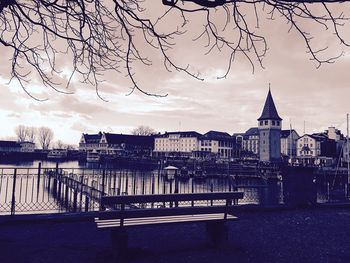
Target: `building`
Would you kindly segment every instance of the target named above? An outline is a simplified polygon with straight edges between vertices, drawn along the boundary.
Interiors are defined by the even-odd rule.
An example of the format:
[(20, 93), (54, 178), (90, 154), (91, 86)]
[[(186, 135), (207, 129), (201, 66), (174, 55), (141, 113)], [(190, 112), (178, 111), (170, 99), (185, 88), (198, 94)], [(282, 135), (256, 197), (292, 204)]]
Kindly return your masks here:
[(269, 90), (262, 113), (258, 119), (259, 139), (259, 160), (265, 162), (281, 162), (281, 133), (282, 119), (278, 114), (271, 93), (270, 88)]
[(94, 150), (98, 152), (102, 150), (105, 146), (100, 143), (102, 136), (102, 132), (97, 133), (99, 134), (85, 134), (83, 133), (79, 143), (79, 151), (88, 152), (92, 151)]
[(35, 143), (31, 142), (30, 142), (24, 141), (26, 142), (19, 142), (19, 143), (21, 147), (21, 152), (34, 152), (35, 150)]
[(293, 129), (291, 130), (281, 130), (281, 153), (283, 156), (287, 156), (292, 157), (297, 155), (297, 141), (299, 138), (300, 137), (297, 132)]
[(217, 159), (231, 159), (233, 156), (233, 150), (235, 143), (235, 138), (229, 134), (225, 132), (213, 131), (209, 131), (201, 137), (200, 136), (199, 143), (199, 151), (205, 156), (206, 153)]
[(154, 136), (129, 135), (121, 134), (105, 133), (100, 132), (97, 134), (83, 134), (80, 141), (79, 146), (79, 151), (89, 152), (93, 151), (103, 155), (130, 156), (130, 155), (145, 156), (150, 156), (153, 150), (154, 142)]
[(178, 157), (190, 157), (204, 159), (230, 159), (233, 154), (233, 148), (235, 144), (234, 137), (225, 132), (213, 131), (208, 132), (203, 135), (194, 131), (186, 131), (182, 132), (167, 132), (162, 135), (157, 135), (155, 138), (154, 154), (157, 156)]
[[(167, 132), (161, 135), (156, 135), (154, 141), (154, 154), (158, 156), (177, 156), (188, 157), (192, 156), (192, 152), (198, 152), (200, 149), (200, 139), (203, 135), (197, 132), (193, 131), (186, 131), (180, 132)], [(209, 149), (212, 146), (207, 145), (205, 146)]]
[(333, 163), (336, 157), (336, 141), (328, 138), (327, 134), (323, 133), (315, 133), (313, 134), (306, 134), (300, 137), (297, 141), (297, 163), (307, 165), (328, 165)]
[(21, 152), (21, 147), (20, 143), (19, 143), (15, 141), (11, 141), (1, 140), (0, 143), (0, 152)]
[(103, 133), (100, 141), (103, 148), (102, 153), (107, 155), (128, 156), (151, 156), (153, 151), (154, 145), (154, 136), (150, 135), (127, 135), (123, 134)]
[(0, 152), (34, 152), (35, 150), (35, 144), (31, 142), (23, 142), (11, 141), (1, 140), (0, 143)]
[(243, 155), (248, 156), (258, 156), (259, 152), (259, 129), (256, 127), (254, 127), (249, 129), (243, 134), (243, 138), (242, 145)]

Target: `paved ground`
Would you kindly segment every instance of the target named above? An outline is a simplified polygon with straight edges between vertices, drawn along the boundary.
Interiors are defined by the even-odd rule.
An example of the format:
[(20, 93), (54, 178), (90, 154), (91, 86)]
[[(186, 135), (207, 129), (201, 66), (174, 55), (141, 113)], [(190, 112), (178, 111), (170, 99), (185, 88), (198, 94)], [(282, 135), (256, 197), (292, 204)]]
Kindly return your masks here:
[[(206, 241), (204, 224), (193, 224), (153, 227), (140, 227), (130, 231), (130, 247), (126, 262), (220, 262), (331, 262), (350, 263), (350, 208), (317, 208), (296, 210), (267, 212), (245, 212), (240, 214), (240, 220), (229, 223), (229, 241), (226, 246), (219, 249), (215, 249), (209, 246)], [(97, 231), (93, 222), (86, 221), (84, 222), (68, 222), (64, 223), (54, 222), (0, 224), (0, 263), (69, 263), (112, 262), (110, 235), (109, 231)]]

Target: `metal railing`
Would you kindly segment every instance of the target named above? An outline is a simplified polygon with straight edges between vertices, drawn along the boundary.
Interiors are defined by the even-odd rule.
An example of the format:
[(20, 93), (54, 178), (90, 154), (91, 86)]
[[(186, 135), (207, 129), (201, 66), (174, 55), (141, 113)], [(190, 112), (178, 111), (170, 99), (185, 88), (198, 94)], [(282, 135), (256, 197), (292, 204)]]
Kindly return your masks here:
[(170, 181), (158, 171), (141, 171), (118, 169), (60, 168), (57, 164), (56, 168), (43, 168), (40, 163), (37, 168), (0, 168), (0, 214), (47, 213), (73, 212), (96, 211), (100, 210), (100, 200), (103, 195), (124, 195), (147, 194), (178, 193), (218, 192), (233, 191), (244, 191), (244, 198), (239, 202), (243, 204), (260, 204), (267, 201), (280, 202), (281, 197), (279, 192), (271, 194), (270, 188), (259, 181), (247, 181), (243, 184), (235, 181), (232, 177), (226, 176), (197, 179), (191, 178), (184, 180), (175, 179)]

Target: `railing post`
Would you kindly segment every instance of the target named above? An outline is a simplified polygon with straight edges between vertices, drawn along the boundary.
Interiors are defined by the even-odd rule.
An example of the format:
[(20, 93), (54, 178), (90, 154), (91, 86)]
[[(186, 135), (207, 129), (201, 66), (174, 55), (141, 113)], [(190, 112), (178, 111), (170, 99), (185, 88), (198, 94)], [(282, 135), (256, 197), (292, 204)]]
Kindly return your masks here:
[[(211, 181), (210, 190), (211, 194), (213, 191), (213, 184)], [(213, 205), (213, 200), (210, 201), (211, 205), (212, 207)]]
[(38, 166), (38, 170), (37, 177), (38, 175), (37, 182), (37, 200), (38, 202), (39, 194), (40, 183), (41, 169), (41, 162), (39, 162)]
[(15, 198), (16, 182), (17, 168), (15, 168), (14, 171), (13, 183), (12, 192), (11, 209), (11, 215), (14, 215), (15, 213)]
[(102, 198), (105, 194), (105, 169), (103, 169), (102, 176), (102, 190), (100, 204), (100, 211), (104, 211), (105, 209), (104, 205), (103, 207), (101, 200), (102, 202)]
[(85, 202), (85, 212), (88, 212), (89, 210), (89, 199), (88, 195), (86, 195)]
[(76, 186), (73, 193), (73, 212), (77, 212), (77, 201), (78, 187)]
[[(192, 181), (191, 184), (192, 182), (191, 187), (192, 193), (194, 193), (194, 180), (192, 177)], [(191, 204), (192, 208), (194, 206), (194, 202), (192, 199)]]

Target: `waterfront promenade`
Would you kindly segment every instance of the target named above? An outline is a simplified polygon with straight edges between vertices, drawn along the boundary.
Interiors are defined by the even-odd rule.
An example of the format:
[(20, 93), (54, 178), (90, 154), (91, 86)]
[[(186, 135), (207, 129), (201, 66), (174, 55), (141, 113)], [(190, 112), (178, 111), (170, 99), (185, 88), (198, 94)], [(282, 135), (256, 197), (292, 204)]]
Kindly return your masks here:
[[(130, 248), (125, 262), (243, 262), (350, 262), (350, 206), (341, 208), (313, 208), (290, 210), (286, 210), (239, 212), (240, 220), (228, 223), (229, 233), (229, 242), (223, 247), (218, 250), (207, 245), (204, 224), (192, 224), (150, 227), (142, 227), (130, 230)], [(105, 263), (114, 262), (111, 258), (111, 244), (109, 231), (97, 231), (92, 219), (83, 221), (42, 221), (4, 222), (0, 220), (0, 257), (2, 263), (37, 263), (41, 262), (50, 263), (80, 263), (101, 262)]]

